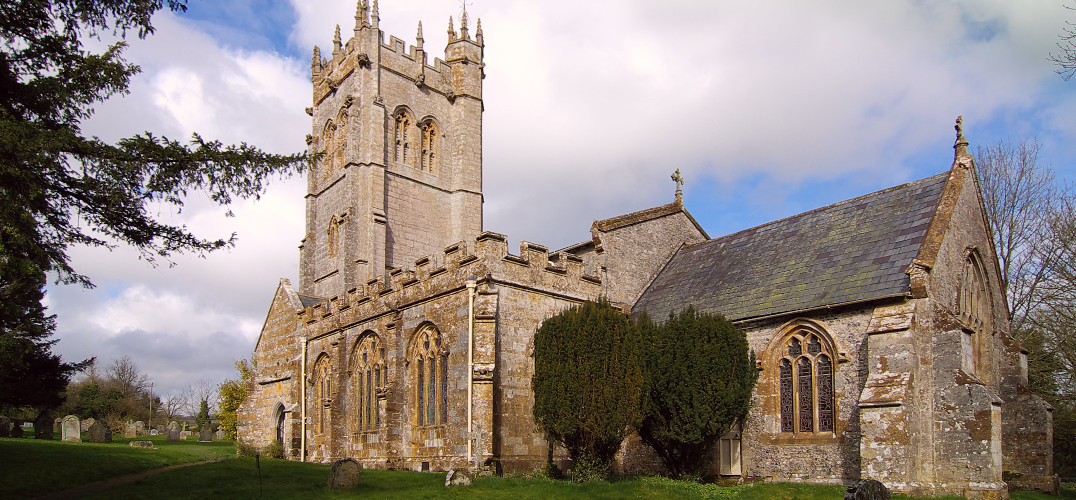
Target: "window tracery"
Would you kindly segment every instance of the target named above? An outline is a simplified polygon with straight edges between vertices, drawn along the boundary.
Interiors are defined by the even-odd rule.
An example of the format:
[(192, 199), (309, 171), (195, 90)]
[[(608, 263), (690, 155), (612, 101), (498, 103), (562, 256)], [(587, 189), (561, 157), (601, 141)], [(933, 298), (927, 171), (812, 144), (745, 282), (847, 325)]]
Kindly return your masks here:
[(337, 155), (339, 148), (337, 142), (336, 124), (330, 119), (326, 124), (323, 130), (321, 142), (324, 146), (320, 163), (321, 167), (321, 176), (322, 180), (329, 178), (335, 170), (337, 161)]
[(329, 412), (332, 400), (331, 373), (331, 364), (328, 357), (324, 355), (315, 363), (313, 381), (316, 410), (316, 431), (320, 433), (326, 432), (328, 428)]
[(447, 380), (448, 371), (447, 366), (448, 355), (447, 346), (440, 332), (431, 326), (425, 326), (417, 333), (413, 342), (412, 360), (411, 364), (415, 382), (415, 421), (418, 426), (429, 426), (442, 425), (447, 422), (448, 385)]
[(379, 338), (371, 332), (362, 338), (353, 352), (353, 376), (356, 398), (356, 425), (359, 432), (374, 430), (380, 428), (380, 418), (378, 393), (384, 389), (387, 379), (387, 374), (385, 370), (385, 350)]
[(395, 129), (394, 140), (395, 146), (394, 161), (406, 164), (413, 162), (411, 147), (412, 129), (414, 122), (409, 113), (405, 109), (397, 112), (395, 119)]
[(440, 133), (437, 124), (431, 119), (427, 119), (420, 125), (421, 135), (421, 146), (420, 169), (425, 171), (434, 172), (437, 170), (438, 164), (440, 157)]
[(833, 359), (830, 342), (822, 338), (820, 333), (802, 329), (793, 332), (780, 346), (778, 364), (778, 382), (780, 421), (780, 431), (784, 433), (806, 433), (833, 432), (835, 428), (834, 381)]
[(985, 275), (981, 262), (976, 252), (970, 251), (965, 259), (959, 299), (960, 318), (971, 328), (976, 331), (980, 330), (988, 319), (990, 308), (988, 291), (987, 291)]

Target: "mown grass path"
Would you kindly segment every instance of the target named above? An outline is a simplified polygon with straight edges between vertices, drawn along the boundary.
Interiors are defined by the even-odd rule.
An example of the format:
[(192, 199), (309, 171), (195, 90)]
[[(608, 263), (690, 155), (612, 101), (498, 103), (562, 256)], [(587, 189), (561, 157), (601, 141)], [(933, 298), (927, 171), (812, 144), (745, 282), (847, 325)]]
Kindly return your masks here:
[(218, 460), (235, 456), (232, 442), (199, 443), (192, 441), (169, 442), (159, 437), (149, 438), (159, 449), (133, 448), (128, 446), (129, 440), (122, 439), (111, 443), (98, 444), (11, 438), (0, 438), (0, 459), (5, 480), (0, 481), (0, 498), (29, 498), (72, 489), (89, 484), (175, 465)]

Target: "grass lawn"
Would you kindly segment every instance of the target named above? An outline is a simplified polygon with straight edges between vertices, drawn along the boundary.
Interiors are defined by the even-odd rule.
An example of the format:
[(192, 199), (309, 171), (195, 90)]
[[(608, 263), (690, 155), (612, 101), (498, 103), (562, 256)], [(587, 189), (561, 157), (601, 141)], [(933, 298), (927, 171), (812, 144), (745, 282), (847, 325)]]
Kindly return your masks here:
[[(0, 457), (4, 457), (4, 476), (15, 480), (0, 482), (0, 498), (25, 498), (73, 488), (90, 483), (171, 465), (207, 460), (221, 460), (213, 463), (177, 469), (101, 492), (88, 498), (199, 498), (429, 498), (511, 498), (515, 500), (555, 498), (637, 498), (670, 499), (711, 498), (795, 500), (838, 499), (843, 498), (844, 486), (762, 483), (734, 486), (703, 485), (654, 477), (648, 477), (584, 484), (521, 477), (479, 478), (472, 487), (444, 488), (444, 473), (366, 470), (357, 488), (350, 490), (326, 490), (329, 466), (272, 459), (261, 459), (259, 467), (253, 458), (236, 458), (231, 441), (200, 443), (192, 441), (169, 442), (159, 436), (150, 438), (159, 449), (129, 448), (127, 438), (110, 444), (76, 443), (0, 438)], [(1018, 492), (1012, 495), (1013, 500), (1044, 500), (1058, 498), (1038, 494)], [(1063, 485), (1062, 498), (1076, 499), (1076, 484)]]
[(199, 443), (192, 441), (169, 442), (162, 436), (141, 438), (152, 441), (160, 449), (133, 448), (128, 445), (131, 439), (118, 439), (112, 443), (97, 444), (12, 438), (0, 438), (0, 457), (3, 457), (3, 476), (16, 480), (0, 481), (0, 498), (21, 498), (59, 491), (102, 480), (171, 465), (232, 457), (236, 454), (231, 441), (219, 441), (211, 443)]
[[(241, 458), (175, 470), (105, 492), (90, 498), (113, 499), (156, 498), (254, 498), (275, 499), (298, 498), (399, 498), (458, 499), (509, 498), (516, 500), (559, 498), (606, 498), (675, 499), (718, 498), (772, 500), (817, 500), (842, 498), (846, 487), (796, 484), (764, 483), (735, 486), (704, 485), (653, 477), (581, 484), (543, 479), (527, 479), (518, 477), (478, 478), (471, 487), (444, 488), (444, 474), (403, 471), (364, 470), (359, 486), (352, 490), (326, 490), (325, 485), (329, 472), (329, 466), (269, 459), (260, 461), (260, 474), (254, 458)], [(1013, 500), (1055, 500), (1056, 497), (1027, 493), (1013, 493)], [(1069, 489), (1067, 498), (1076, 498), (1076, 490)]]

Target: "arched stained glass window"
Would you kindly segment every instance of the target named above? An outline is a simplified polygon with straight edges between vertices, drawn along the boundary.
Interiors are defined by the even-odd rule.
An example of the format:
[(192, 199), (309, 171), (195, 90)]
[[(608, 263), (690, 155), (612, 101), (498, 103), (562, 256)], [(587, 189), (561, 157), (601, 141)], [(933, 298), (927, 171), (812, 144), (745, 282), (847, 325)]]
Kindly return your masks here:
[(364, 335), (358, 343), (353, 353), (353, 375), (355, 382), (356, 406), (356, 428), (360, 432), (378, 429), (380, 423), (378, 393), (384, 386), (385, 380), (381, 377), (385, 367), (384, 351), (380, 339), (371, 332)]
[(835, 432), (834, 373), (832, 343), (816, 332), (800, 329), (790, 334), (778, 349), (781, 356), (778, 360), (778, 381), (780, 424), (780, 431), (784, 433)]
[(442, 425), (447, 422), (448, 387), (447, 380), (447, 369), (448, 353), (441, 333), (430, 325), (420, 330), (413, 341), (412, 352), (412, 362), (415, 385), (415, 398), (416, 406), (415, 417), (417, 425), (422, 426)]

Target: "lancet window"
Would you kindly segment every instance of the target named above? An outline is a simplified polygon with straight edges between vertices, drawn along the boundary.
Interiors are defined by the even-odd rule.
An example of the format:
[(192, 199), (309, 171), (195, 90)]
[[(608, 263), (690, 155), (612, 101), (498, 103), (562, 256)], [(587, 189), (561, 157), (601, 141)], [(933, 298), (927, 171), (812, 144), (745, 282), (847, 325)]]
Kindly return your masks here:
[(331, 119), (326, 124), (323, 130), (322, 137), (322, 143), (324, 146), (320, 163), (321, 167), (321, 176), (323, 180), (329, 178), (336, 169), (340, 149), (338, 143), (336, 125)]
[(828, 346), (832, 344), (821, 338), (819, 333), (806, 330), (797, 330), (787, 338), (780, 348), (778, 362), (778, 376), (781, 432), (792, 433), (834, 432), (834, 383), (833, 354)]
[(387, 379), (387, 374), (385, 370), (385, 350), (379, 338), (372, 332), (363, 337), (357, 345), (353, 353), (353, 367), (352, 374), (354, 390), (356, 397), (356, 418), (357, 430), (361, 432), (375, 430), (380, 427), (380, 418), (378, 394), (385, 386)]
[(418, 426), (444, 425), (447, 421), (448, 387), (447, 346), (440, 332), (432, 326), (426, 326), (421, 329), (413, 340), (411, 366), (414, 383), (415, 420)]
[(981, 262), (976, 252), (971, 251), (965, 260), (963, 277), (960, 290), (959, 303), (960, 317), (971, 329), (976, 331), (980, 330), (988, 318), (990, 309), (989, 296), (987, 291), (985, 275)]
[(420, 125), (421, 135), (421, 149), (420, 166), (421, 170), (432, 172), (436, 172), (440, 156), (440, 132), (436, 123), (431, 119), (427, 119)]
[(413, 131), (414, 121), (406, 110), (399, 110), (395, 116), (395, 147), (394, 160), (399, 163), (410, 164), (414, 162), (411, 142), (413, 138)]
[(329, 412), (332, 401), (331, 372), (331, 365), (328, 356), (322, 356), (315, 364), (313, 376), (313, 384), (315, 400), (316, 424), (316, 431), (322, 434), (328, 430), (329, 422)]

